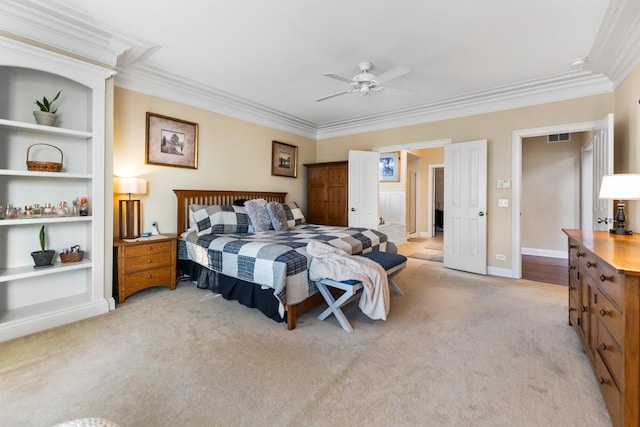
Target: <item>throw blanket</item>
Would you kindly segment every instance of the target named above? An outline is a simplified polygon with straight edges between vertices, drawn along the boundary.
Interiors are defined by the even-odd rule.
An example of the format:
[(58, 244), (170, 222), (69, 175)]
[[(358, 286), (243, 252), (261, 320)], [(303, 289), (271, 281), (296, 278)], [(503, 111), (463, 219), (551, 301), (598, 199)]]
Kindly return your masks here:
[(336, 281), (357, 280), (363, 283), (363, 292), (359, 301), (359, 306), (363, 313), (374, 320), (381, 319), (386, 321), (390, 304), (388, 282), (386, 273), (380, 264), (367, 258), (356, 256), (352, 256), (340, 249), (318, 241), (310, 241), (307, 245), (307, 253), (313, 257), (309, 269), (309, 278), (315, 282), (325, 278), (331, 279)]

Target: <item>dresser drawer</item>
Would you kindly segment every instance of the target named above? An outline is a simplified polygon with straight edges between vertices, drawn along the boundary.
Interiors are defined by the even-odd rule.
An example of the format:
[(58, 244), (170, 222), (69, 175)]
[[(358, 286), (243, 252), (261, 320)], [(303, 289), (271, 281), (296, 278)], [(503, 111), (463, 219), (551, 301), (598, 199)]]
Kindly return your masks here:
[(624, 321), (624, 317), (606, 296), (600, 293), (597, 296), (597, 304), (594, 308), (598, 311), (595, 314), (598, 320), (598, 323), (602, 323), (616, 341), (623, 351), (624, 349), (624, 334), (625, 330)]
[(618, 309), (621, 310), (624, 304), (624, 275), (618, 273), (608, 265), (602, 262), (597, 265), (596, 282), (603, 293), (607, 295)]
[(595, 365), (596, 377), (599, 383), (599, 386), (609, 413), (613, 426), (621, 426), (621, 413), (622, 395), (615, 382), (609, 372), (598, 352), (595, 353)]
[(624, 366), (624, 359), (623, 354), (618, 343), (611, 335), (602, 321), (598, 320), (597, 325), (597, 338), (594, 344), (608, 369), (614, 378), (619, 388), (624, 389), (622, 373)]
[(583, 274), (589, 274), (593, 279), (597, 279), (597, 269), (598, 263), (603, 263), (589, 251), (581, 247), (577, 253), (579, 266)]
[(173, 242), (162, 242), (148, 243), (130, 246), (123, 247), (125, 257), (133, 257), (164, 252), (170, 252), (172, 248)]
[(124, 268), (125, 274), (127, 274), (138, 271), (147, 270), (153, 268), (170, 265), (172, 261), (172, 256), (171, 252), (166, 252), (164, 253), (159, 253), (151, 255), (138, 256), (134, 257), (129, 257), (124, 260)]

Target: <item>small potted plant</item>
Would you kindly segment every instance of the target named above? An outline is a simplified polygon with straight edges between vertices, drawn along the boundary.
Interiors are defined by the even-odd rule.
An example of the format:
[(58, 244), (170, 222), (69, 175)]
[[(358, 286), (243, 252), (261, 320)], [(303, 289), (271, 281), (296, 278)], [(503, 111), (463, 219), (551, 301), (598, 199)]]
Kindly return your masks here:
[(42, 100), (37, 99), (34, 103), (40, 108), (40, 111), (34, 111), (33, 113), (37, 123), (42, 125), (53, 126), (56, 120), (56, 116), (57, 108), (53, 110), (53, 103), (60, 97), (61, 89), (52, 100), (48, 100), (46, 96), (42, 98)]
[(46, 240), (45, 227), (43, 224), (40, 229), (39, 236), (39, 241), (41, 250), (37, 251), (31, 252), (35, 265), (35, 267), (39, 267), (50, 266), (55, 255), (55, 250), (45, 250), (46, 246)]

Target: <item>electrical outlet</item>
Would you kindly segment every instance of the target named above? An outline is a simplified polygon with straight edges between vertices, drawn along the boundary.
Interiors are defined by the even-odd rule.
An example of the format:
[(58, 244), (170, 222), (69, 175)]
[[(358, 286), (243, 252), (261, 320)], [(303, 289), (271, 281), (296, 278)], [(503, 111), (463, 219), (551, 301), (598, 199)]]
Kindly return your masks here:
[(496, 254), (496, 259), (501, 260), (506, 260), (506, 256), (502, 254)]

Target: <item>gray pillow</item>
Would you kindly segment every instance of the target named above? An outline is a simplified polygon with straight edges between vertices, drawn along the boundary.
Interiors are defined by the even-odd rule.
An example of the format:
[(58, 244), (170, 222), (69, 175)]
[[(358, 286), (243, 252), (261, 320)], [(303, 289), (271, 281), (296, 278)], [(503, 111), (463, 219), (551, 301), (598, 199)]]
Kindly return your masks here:
[(272, 229), (271, 220), (266, 208), (267, 202), (263, 199), (253, 199), (245, 202), (245, 206), (244, 206), (252, 224), (254, 229), (256, 232), (265, 231)]
[(266, 206), (267, 211), (270, 217), (272, 226), (276, 230), (288, 230), (288, 223), (287, 219), (283, 205), (277, 202), (269, 202)]

